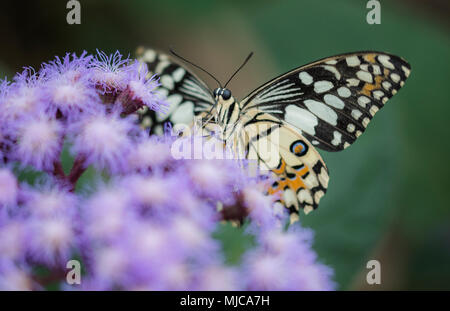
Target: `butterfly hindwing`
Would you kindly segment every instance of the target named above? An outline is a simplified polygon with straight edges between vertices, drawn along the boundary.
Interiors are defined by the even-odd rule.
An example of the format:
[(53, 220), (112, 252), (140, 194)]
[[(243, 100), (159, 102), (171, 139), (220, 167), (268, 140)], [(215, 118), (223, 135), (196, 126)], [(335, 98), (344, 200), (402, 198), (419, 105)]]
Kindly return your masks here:
[(193, 121), (194, 116), (210, 110), (214, 102), (212, 95), (207, 86), (194, 74), (180, 64), (170, 56), (152, 49), (138, 48), (137, 55), (138, 60), (147, 64), (149, 71), (149, 77), (156, 74), (159, 79), (160, 86), (158, 88), (158, 92), (167, 98), (169, 105), (169, 109), (167, 113), (156, 113), (153, 111), (145, 108), (139, 111), (139, 116), (140, 124), (145, 128), (150, 129), (151, 133), (162, 134), (164, 123), (169, 121), (173, 124), (184, 124), (189, 125)]
[(274, 117), (267, 114), (257, 114), (244, 124), (243, 131), (247, 144), (247, 159), (256, 160), (261, 169), (271, 170), (276, 180), (269, 189), (269, 194), (279, 194), (280, 200), (289, 210), (292, 218), (296, 218), (300, 209), (307, 213), (317, 208), (320, 200), (327, 190), (329, 177), (326, 165), (317, 151), (306, 138), (299, 133), (297, 129), (287, 124), (279, 124)]
[(339, 151), (349, 146), (361, 135), (377, 111), (383, 107), (387, 100), (391, 97), (402, 87), (410, 72), (410, 66), (406, 61), (397, 56), (378, 52), (357, 52), (329, 57), (298, 68), (276, 78), (254, 91), (242, 101), (243, 115), (254, 109), (271, 114), (281, 121), (296, 127), (314, 146), (329, 151)]

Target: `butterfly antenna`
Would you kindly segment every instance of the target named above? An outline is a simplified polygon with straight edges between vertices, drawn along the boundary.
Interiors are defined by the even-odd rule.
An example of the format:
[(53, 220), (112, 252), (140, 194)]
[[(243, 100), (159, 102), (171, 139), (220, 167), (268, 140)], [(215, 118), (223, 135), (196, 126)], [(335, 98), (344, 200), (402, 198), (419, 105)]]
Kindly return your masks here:
[(188, 60), (181, 56), (177, 54), (174, 50), (170, 48), (170, 52), (175, 56), (179, 58), (185, 62), (190, 64), (195, 67), (201, 70), (207, 74), (211, 77), (218, 83), (221, 88), (222, 86), (219, 80), (217, 79), (210, 73), (201, 67)]
[(236, 70), (226, 83), (224, 87), (225, 89), (228, 84), (238, 72), (242, 69), (252, 56), (253, 54), (253, 52), (251, 52), (247, 57), (240, 67)]

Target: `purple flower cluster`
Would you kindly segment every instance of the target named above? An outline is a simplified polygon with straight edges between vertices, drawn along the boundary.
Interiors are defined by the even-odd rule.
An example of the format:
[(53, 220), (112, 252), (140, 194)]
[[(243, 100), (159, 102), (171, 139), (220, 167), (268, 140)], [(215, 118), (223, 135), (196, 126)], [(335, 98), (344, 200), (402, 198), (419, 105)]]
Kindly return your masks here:
[[(26, 68), (15, 76), (12, 83), (3, 80), (0, 91), (0, 150), (5, 162), (16, 161), (23, 166), (30, 166), (38, 170), (51, 171), (57, 168), (63, 142), (67, 140), (73, 143), (73, 153), (83, 157), (86, 165), (92, 164), (99, 169), (108, 169), (115, 172), (122, 170), (124, 154), (128, 154), (132, 144), (133, 125), (128, 119), (133, 119), (132, 113), (146, 106), (156, 111), (164, 110), (167, 105), (153, 90), (160, 84), (152, 77), (148, 77), (148, 72), (142, 64), (125, 59), (117, 52), (110, 56), (98, 51), (97, 56), (68, 54), (63, 58), (56, 57), (54, 61), (44, 63), (38, 72), (31, 68)], [(124, 114), (129, 118), (122, 118)]]
[[(264, 176), (251, 174), (241, 162), (230, 160), (176, 160), (170, 152), (175, 136), (150, 136), (138, 127), (134, 112), (143, 107), (162, 112), (168, 106), (155, 90), (159, 84), (139, 62), (125, 59), (117, 52), (111, 56), (98, 51), (96, 56), (69, 54), (42, 65), (39, 72), (27, 67), (10, 81), (3, 81), (0, 86), (0, 290), (41, 290), (55, 283), (62, 290), (317, 290), (334, 290), (331, 269), (319, 263), (311, 247), (312, 233), (295, 225), (284, 231), (287, 219), (284, 208), (264, 193), (267, 180)], [(243, 236), (253, 237), (254, 243), (241, 255), (239, 263), (227, 264), (223, 242), (216, 232), (231, 222)], [(67, 262), (76, 259), (82, 266), (81, 284), (66, 283)], [(98, 175), (92, 186), (75, 191), (79, 178), (90, 165)], [(17, 178), (24, 169), (43, 172), (42, 178), (33, 185)], [(73, 159), (72, 167), (66, 174), (61, 161), (64, 147)]]

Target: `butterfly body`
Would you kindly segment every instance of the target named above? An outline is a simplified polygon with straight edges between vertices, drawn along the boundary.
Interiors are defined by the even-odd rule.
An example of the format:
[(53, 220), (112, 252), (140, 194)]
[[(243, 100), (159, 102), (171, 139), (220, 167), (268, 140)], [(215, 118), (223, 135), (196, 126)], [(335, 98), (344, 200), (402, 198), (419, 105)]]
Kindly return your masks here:
[(241, 101), (236, 100), (229, 89), (220, 87), (212, 91), (198, 78), (175, 60), (164, 54), (151, 50), (141, 50), (139, 59), (147, 64), (150, 70), (160, 76), (161, 90), (166, 95), (170, 105), (169, 113), (165, 116), (155, 117), (154, 112), (142, 111), (140, 117), (142, 125), (156, 133), (161, 132), (161, 123), (169, 121), (176, 124), (185, 121), (190, 124), (195, 117), (201, 118), (206, 133), (219, 132), (221, 139), (241, 156), (257, 161), (261, 168), (272, 171), (276, 180), (267, 192), (280, 195), (280, 200), (289, 210), (294, 221), (301, 209), (307, 213), (317, 208), (320, 200), (327, 190), (329, 177), (327, 167), (316, 148), (328, 151), (339, 151), (348, 147), (362, 134), (373, 117), (396, 92), (402, 87), (410, 72), (410, 66), (406, 61), (397, 56), (381, 52), (358, 52), (338, 55), (326, 58), (292, 70), (270, 81), (253, 91)]
[(230, 94), (232, 94), (230, 90), (222, 88), (218, 88), (213, 92), (215, 103), (212, 114), (214, 118), (216, 124), (222, 127), (225, 132), (229, 126), (232, 126), (238, 122), (241, 116), (241, 108), (240, 103)]

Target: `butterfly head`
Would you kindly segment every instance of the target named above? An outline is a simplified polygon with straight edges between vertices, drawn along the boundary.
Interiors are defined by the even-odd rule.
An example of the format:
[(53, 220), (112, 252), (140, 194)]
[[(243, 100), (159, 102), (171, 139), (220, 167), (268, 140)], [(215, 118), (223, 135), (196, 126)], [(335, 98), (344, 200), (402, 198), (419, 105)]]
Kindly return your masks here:
[(230, 90), (225, 88), (219, 88), (221, 87), (217, 88), (213, 91), (213, 95), (216, 101), (216, 102), (223, 101), (227, 101), (231, 99), (232, 98), (232, 94)]

